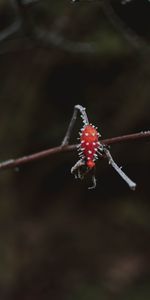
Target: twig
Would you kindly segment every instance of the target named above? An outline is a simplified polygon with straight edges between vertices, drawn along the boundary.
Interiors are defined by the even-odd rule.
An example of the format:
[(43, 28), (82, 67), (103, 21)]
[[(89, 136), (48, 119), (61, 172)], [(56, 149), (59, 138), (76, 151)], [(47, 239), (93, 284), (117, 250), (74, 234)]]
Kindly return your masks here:
[(1, 169), (15, 168), (19, 166), (27, 163), (33, 161), (39, 160), (46, 157), (50, 156), (51, 154), (55, 154), (57, 153), (71, 151), (75, 149), (76, 149), (76, 145), (70, 145), (63, 147), (64, 146), (60, 146), (52, 148), (45, 150), (44, 150), (40, 152), (25, 156), (15, 159), (10, 159), (6, 161), (0, 163), (0, 169), (3, 170)]
[(141, 39), (139, 37), (134, 31), (127, 26), (125, 24), (121, 19), (115, 12), (113, 8), (108, 0), (101, 0), (100, 3), (102, 7), (104, 12), (108, 19), (116, 30), (122, 34), (122, 35), (134, 48), (139, 49), (144, 48), (147, 46), (145, 42)]
[[(110, 0), (81, 0), (83, 1), (77, 0), (72, 0), (73, 3), (79, 2), (84, 3), (93, 3), (98, 2), (107, 18), (112, 25), (117, 31), (118, 32), (120, 32), (124, 38), (125, 39), (129, 42), (130, 45), (136, 49), (138, 49), (142, 50), (146, 48), (147, 49), (149, 49), (149, 46), (138, 36), (139, 35), (135, 33), (135, 31), (128, 27), (122, 19), (118, 16), (113, 7)], [(133, 0), (122, 0), (122, 5), (127, 4), (125, 3), (129, 2)]]
[(142, 131), (138, 133), (126, 135), (115, 137), (107, 139), (101, 141), (103, 144), (108, 145), (114, 144), (126, 141), (135, 140), (142, 139), (148, 137), (150, 137), (150, 130), (146, 131)]
[(18, 20), (13, 23), (13, 24), (7, 27), (7, 28), (0, 32), (0, 42), (1, 42), (7, 39), (14, 34), (20, 29), (21, 25), (21, 23), (19, 19)]
[[(27, 163), (45, 158), (53, 154), (72, 151), (77, 149), (78, 144), (74, 144), (76, 145), (70, 145), (64, 146), (60, 145), (60, 146), (48, 149), (40, 152), (25, 156), (15, 159), (10, 159), (6, 161), (0, 163), (0, 170), (15, 168)], [(104, 145), (110, 145), (118, 143), (127, 141), (136, 140), (142, 139), (150, 137), (150, 131), (145, 131), (143, 132), (120, 136), (108, 139), (101, 140), (101, 143)]]
[[(92, 55), (97, 53), (96, 46), (92, 43), (72, 41), (63, 36), (62, 28), (57, 29), (57, 26), (49, 30), (37, 26), (37, 25), (34, 21), (32, 14), (30, 10), (33, 5), (37, 3), (40, 0), (10, 0), (15, 10), (16, 17), (16, 21), (11, 25), (7, 28), (0, 32), (0, 42), (6, 40), (16, 33), (22, 30), (29, 39), (28, 43), (35, 41), (35, 46), (39, 46), (45, 48), (49, 48), (54, 47), (66, 52), (78, 54), (83, 54)], [(148, 45), (143, 41), (138, 36), (135, 32), (127, 27), (122, 20), (118, 17), (110, 3), (106, 0), (84, 0), (87, 2), (92, 3), (96, 1), (100, 4), (105, 14), (112, 24), (135, 48), (149, 49)], [(79, 2), (79, 0), (72, 0), (72, 2)], [(64, 19), (64, 17), (61, 18)]]
[(91, 54), (95, 53), (95, 48), (92, 44), (84, 42), (76, 42), (66, 39), (68, 38), (63, 37), (62, 32), (61, 34), (57, 32), (53, 31), (47, 31), (49, 30), (39, 28), (35, 26), (34, 29), (34, 39), (38, 42), (40, 42), (40, 45), (43, 47), (47, 48), (51, 47), (55, 47), (64, 51), (66, 51), (70, 53), (82, 54)]
[(84, 124), (89, 124), (89, 121), (86, 113), (85, 108), (84, 108), (80, 105), (75, 105), (73, 115), (70, 122), (66, 133), (64, 138), (62, 142), (62, 146), (64, 146), (68, 144), (69, 142), (69, 141), (71, 134), (73, 128), (77, 117), (77, 113), (79, 110), (81, 114), (81, 118), (83, 119)]
[(10, 25), (6, 28), (1, 31), (0, 32), (0, 42), (2, 42), (7, 39), (9, 38), (19, 31), (21, 27), (21, 22), (22, 24), (20, 16), (18, 14), (18, 9), (16, 3), (15, 4), (14, 0), (10, 0), (11, 4), (15, 14), (16, 18), (16, 20)]
[(118, 166), (113, 159), (108, 149), (104, 148), (104, 153), (105, 153), (110, 165), (112, 166), (117, 173), (121, 176), (123, 180), (127, 183), (131, 190), (135, 190), (136, 187), (136, 183), (131, 180), (122, 170), (121, 167)]
[[(0, 42), (4, 41), (11, 37), (22, 29), (27, 37), (39, 43), (41, 47), (54, 47), (59, 48), (64, 51), (72, 53), (81, 53), (94, 54), (95, 50), (94, 46), (90, 43), (82, 42), (78, 42), (69, 40), (63, 36), (62, 31), (64, 19), (67, 17), (62, 16), (51, 30), (47, 30), (43, 28), (39, 28), (34, 22), (30, 13), (30, 7), (35, 4), (39, 3), (39, 0), (10, 0), (12, 6), (14, 11), (15, 11), (16, 19), (13, 24), (12, 24), (0, 32)], [(65, 22), (66, 24), (66, 19)], [(58, 25), (59, 22), (59, 27)]]

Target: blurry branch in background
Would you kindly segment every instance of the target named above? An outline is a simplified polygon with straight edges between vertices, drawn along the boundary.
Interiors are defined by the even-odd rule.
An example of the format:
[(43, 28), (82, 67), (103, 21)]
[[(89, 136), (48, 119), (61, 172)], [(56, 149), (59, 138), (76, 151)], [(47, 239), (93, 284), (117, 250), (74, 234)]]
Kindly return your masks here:
[[(148, 46), (132, 29), (127, 26), (117, 14), (113, 8), (109, 0), (70, 0), (74, 3), (80, 3), (78, 2), (85, 3), (94, 3), (94, 2), (98, 3), (101, 7), (105, 15), (109, 21), (116, 30), (118, 32), (120, 32), (122, 36), (133, 48), (138, 49), (143, 49), (148, 48)], [(121, 1), (122, 5), (125, 5), (134, 0), (123, 0)], [(118, 1), (120, 4), (120, 0)], [(117, 2), (116, 0), (114, 2), (116, 1)]]
[(19, 28), (20, 30), (21, 24), (20, 20), (16, 20), (13, 24), (7, 27), (7, 28), (0, 32), (0, 42), (4, 41), (5, 40), (10, 37), (17, 32), (18, 32)]
[(38, 27), (35, 23), (32, 16), (31, 10), (32, 6), (39, 2), (38, 0), (10, 0), (12, 5), (15, 9), (16, 21), (11, 25), (7, 28), (0, 32), (0, 42), (1, 42), (13, 36), (16, 32), (22, 31), (25, 35), (25, 36), (29, 38), (31, 42), (33, 42), (36, 44), (33, 46), (38, 46), (48, 48), (55, 47), (68, 52), (73, 53), (79, 53), (91, 54), (95, 52), (94, 46), (90, 43), (74, 41), (69, 40), (63, 36), (63, 30), (68, 24), (68, 17), (66, 16), (59, 17), (57, 21), (53, 25), (51, 30), (44, 28)]
[[(129, 43), (131, 45), (135, 48), (144, 48), (146, 47), (146, 43), (143, 42), (133, 30), (126, 26), (119, 16), (116, 14), (113, 8), (108, 0), (100, 0), (101, 6), (104, 12), (104, 13), (115, 29), (122, 34), (122, 35)], [(122, 2), (122, 4), (126, 4), (127, 1)]]
[(48, 32), (47, 30), (39, 28), (35, 28), (34, 34), (35, 33), (36, 40), (42, 42), (42, 44), (46, 46), (46, 47), (51, 46), (60, 48), (62, 50), (72, 53), (82, 53), (91, 54), (95, 52), (94, 47), (89, 43), (77, 42), (71, 41), (63, 37), (60, 33), (56, 31)]
[[(72, 151), (77, 149), (78, 144), (74, 145), (69, 145), (65, 146), (61, 145), (57, 147), (51, 148), (40, 152), (25, 156), (15, 159), (10, 159), (6, 161), (0, 163), (0, 170), (15, 168), (27, 163), (34, 161), (41, 160), (39, 159), (45, 158), (53, 154)], [(141, 139), (150, 138), (150, 131), (143, 131), (145, 132), (140, 132), (138, 133), (120, 136), (106, 139), (100, 141), (102, 145), (109, 146), (118, 143), (129, 141), (139, 140)]]
[(0, 42), (2, 42), (7, 39), (11, 37), (20, 30), (22, 22), (21, 23), (21, 19), (18, 13), (18, 8), (16, 2), (13, 0), (11, 0), (11, 5), (14, 11), (16, 20), (10, 25), (6, 28), (0, 31)]
[(19, 20), (17, 21), (16, 21), (11, 25), (7, 28), (0, 32), (0, 42), (4, 41), (5, 40), (11, 36), (15, 33), (20, 29), (20, 24)]
[[(15, 12), (16, 19), (12, 25), (0, 32), (0, 42), (4, 41), (8, 39), (18, 32), (23, 33), (29, 40), (25, 42), (31, 45), (36, 47), (38, 46), (46, 48), (54, 47), (70, 53), (83, 54), (92, 54), (96, 53), (96, 45), (91, 43), (75, 41), (65, 38), (63, 32), (69, 25), (70, 20), (68, 16), (64, 15), (58, 18), (52, 26), (50, 30), (45, 28), (43, 23), (43, 27), (39, 27), (34, 20), (32, 12), (32, 7), (37, 4), (41, 0), (9, 0)], [(80, 5), (83, 1), (84, 5), (89, 5), (96, 2), (100, 6), (107, 18), (111, 23), (116, 30), (121, 33), (124, 38), (128, 41), (130, 45), (137, 49), (147, 48), (146, 42), (145, 44), (132, 29), (128, 28), (116, 13), (111, 5), (109, 0), (67, 0), (74, 5)], [(25, 45), (26, 50), (31, 47)], [(17, 38), (21, 41), (21, 37)], [(24, 48), (24, 43), (21, 47)], [(122, 3), (125, 4), (126, 0)]]
[(52, 27), (51, 31), (45, 30), (47, 29), (40, 28), (36, 26), (34, 28), (34, 37), (38, 42), (42, 42), (42, 45), (47, 46), (45, 47), (52, 46), (57, 47), (63, 50), (67, 51), (71, 53), (85, 53), (89, 54), (95, 52), (94, 47), (90, 44), (92, 43), (81, 42), (68, 40), (68, 39), (64, 37), (62, 33), (65, 28), (69, 25), (69, 20), (68, 16), (64, 15), (63, 15), (56, 20)]

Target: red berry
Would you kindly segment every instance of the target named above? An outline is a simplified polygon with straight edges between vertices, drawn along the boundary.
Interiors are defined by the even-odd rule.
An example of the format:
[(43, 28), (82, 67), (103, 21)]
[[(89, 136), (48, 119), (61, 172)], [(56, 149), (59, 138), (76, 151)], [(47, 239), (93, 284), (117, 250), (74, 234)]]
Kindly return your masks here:
[(86, 164), (89, 168), (93, 168), (95, 166), (95, 162), (97, 155), (96, 156), (99, 147), (99, 143), (98, 138), (99, 138), (99, 134), (94, 126), (89, 124), (90, 125), (85, 125), (81, 131), (80, 142), (81, 140), (81, 149), (82, 157), (85, 158), (86, 162)]

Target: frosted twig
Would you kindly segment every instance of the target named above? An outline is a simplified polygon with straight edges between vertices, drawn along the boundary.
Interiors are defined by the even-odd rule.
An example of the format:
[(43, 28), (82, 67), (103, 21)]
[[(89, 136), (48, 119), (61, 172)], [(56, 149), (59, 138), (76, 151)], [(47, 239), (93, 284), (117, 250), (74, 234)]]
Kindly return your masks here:
[(78, 110), (80, 111), (82, 119), (83, 119), (84, 124), (87, 124), (85, 125), (89, 124), (88, 118), (86, 113), (85, 108), (80, 105), (75, 105), (72, 117), (68, 127), (67, 131), (63, 140), (62, 145), (63, 146), (67, 145), (69, 142), (69, 141), (72, 131), (73, 128), (77, 117)]
[(109, 163), (122, 178), (128, 185), (131, 188), (129, 189), (135, 190), (136, 186), (136, 183), (131, 180), (122, 170), (122, 168), (117, 165), (113, 159), (109, 151), (109, 150), (104, 147), (104, 149), (103, 150), (106, 155), (106, 156), (108, 159)]

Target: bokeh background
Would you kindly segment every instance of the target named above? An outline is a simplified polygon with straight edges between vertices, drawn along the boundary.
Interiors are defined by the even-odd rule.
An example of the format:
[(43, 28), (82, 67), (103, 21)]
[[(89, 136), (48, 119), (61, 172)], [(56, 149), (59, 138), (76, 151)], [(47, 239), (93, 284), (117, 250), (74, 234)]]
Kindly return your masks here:
[[(13, 170), (1, 171), (0, 176), (0, 299), (45, 300), (105, 300), (109, 299), (134, 300), (150, 300), (150, 206), (149, 199), (150, 141), (144, 140), (113, 145), (111, 152), (116, 161), (132, 179), (137, 182), (136, 192), (129, 191), (128, 187), (108, 165), (107, 161), (97, 161), (97, 188), (93, 191), (87, 189), (92, 180), (89, 176), (82, 182), (74, 179), (69, 170), (77, 160), (77, 152), (60, 153), (36, 162), (30, 163)], [(98, 126), (103, 138), (132, 133), (150, 129), (150, 98), (150, 63), (149, 48), (150, 26), (150, 2), (133, 0), (126, 3), (118, 1), (83, 1), (72, 3), (68, 0), (18, 1), (0, 0), (0, 161), (25, 155), (59, 145), (63, 138), (75, 105), (79, 103), (86, 107), (91, 122)], [(75, 143), (82, 123), (79, 117), (70, 142)]]

